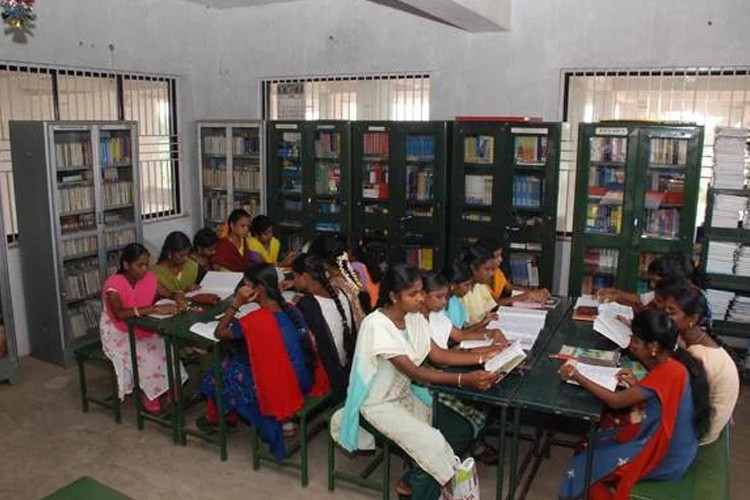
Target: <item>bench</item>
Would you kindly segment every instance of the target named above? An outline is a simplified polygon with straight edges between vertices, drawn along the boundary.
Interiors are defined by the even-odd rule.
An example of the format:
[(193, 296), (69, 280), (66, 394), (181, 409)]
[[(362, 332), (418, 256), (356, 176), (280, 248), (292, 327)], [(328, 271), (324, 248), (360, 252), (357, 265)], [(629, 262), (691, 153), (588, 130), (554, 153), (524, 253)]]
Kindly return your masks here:
[(633, 488), (630, 495), (630, 500), (730, 500), (730, 480), (729, 437), (729, 431), (726, 427), (717, 440), (709, 445), (699, 447), (695, 460), (680, 480), (671, 482), (661, 481), (642, 481)]
[[(112, 364), (109, 358), (104, 354), (101, 342), (97, 341), (78, 348), (74, 350), (74, 355), (78, 364), (80, 388), (83, 413), (88, 412), (89, 408), (89, 403), (93, 403), (109, 409), (113, 410), (116, 423), (121, 423), (121, 404), (118, 394), (118, 389), (117, 378)], [(111, 394), (102, 398), (89, 395), (85, 370), (87, 364), (99, 366), (107, 370), (110, 377), (110, 382), (112, 390)]]

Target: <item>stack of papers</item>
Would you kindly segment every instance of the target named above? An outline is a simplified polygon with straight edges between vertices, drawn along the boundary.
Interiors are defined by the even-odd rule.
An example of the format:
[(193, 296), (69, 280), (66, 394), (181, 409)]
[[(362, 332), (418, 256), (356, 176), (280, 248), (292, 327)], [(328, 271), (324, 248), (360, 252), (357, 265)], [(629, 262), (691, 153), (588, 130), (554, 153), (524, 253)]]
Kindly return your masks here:
[(750, 277), (750, 246), (742, 246), (738, 253), (735, 269), (735, 274), (738, 276)]
[[(632, 334), (630, 327), (617, 317), (622, 315), (627, 319), (632, 319), (632, 308), (628, 307), (626, 308), (630, 310), (630, 318), (618, 312), (619, 308), (605, 308), (603, 311), (600, 306), (600, 311), (593, 325), (594, 330), (598, 332), (615, 343), (621, 348), (627, 348), (630, 343), (630, 338)], [(620, 304), (616, 304), (621, 307), (625, 307)]]
[(524, 361), (526, 355), (524, 351), (518, 343), (511, 344), (498, 354), (488, 360), (484, 364), (484, 369), (487, 371), (504, 375), (509, 373)]
[(721, 228), (738, 228), (738, 222), (744, 220), (746, 215), (748, 197), (720, 194), (716, 194), (714, 202), (712, 216), (711, 226)]
[(710, 306), (713, 319), (722, 320), (726, 317), (729, 308), (736, 295), (734, 292), (714, 289), (707, 289), (705, 293)]
[(721, 127), (716, 129), (714, 145), (714, 173), (713, 186), (717, 188), (726, 188), (735, 189), (742, 188), (746, 181), (747, 150), (748, 130), (739, 128), (725, 128)]
[(194, 295), (205, 293), (212, 293), (219, 296), (221, 300), (223, 300), (234, 294), (236, 288), (241, 282), (243, 278), (243, 273), (235, 272), (223, 272), (209, 271), (200, 282), (200, 289), (190, 292), (185, 296), (190, 297)]
[[(610, 367), (594, 365), (578, 362), (575, 367), (579, 374), (589, 380), (609, 390), (614, 392), (618, 383), (617, 374), (621, 368), (617, 367)], [(569, 383), (578, 385), (574, 380), (570, 380)]]
[(499, 307), (497, 311), (498, 319), (490, 322), (487, 326), (488, 329), (500, 329), (503, 333), (508, 341), (512, 343), (518, 343), (523, 350), (531, 350), (545, 324), (547, 312), (546, 310), (529, 310), (507, 307)]
[(736, 243), (716, 242), (711, 241), (709, 245), (706, 266), (706, 273), (723, 274), (733, 274), (735, 260), (735, 256), (738, 246)]
[(728, 312), (727, 316), (727, 320), (744, 323), (750, 323), (750, 297), (746, 296), (736, 296)]

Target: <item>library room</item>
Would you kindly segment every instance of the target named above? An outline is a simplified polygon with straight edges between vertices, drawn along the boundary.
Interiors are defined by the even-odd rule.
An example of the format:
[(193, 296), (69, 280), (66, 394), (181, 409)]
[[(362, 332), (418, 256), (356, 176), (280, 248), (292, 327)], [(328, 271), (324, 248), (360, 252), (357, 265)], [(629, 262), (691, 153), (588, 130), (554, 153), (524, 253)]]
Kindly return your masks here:
[(0, 0), (0, 303), (0, 498), (18, 500), (284, 499), (545, 500), (739, 500), (750, 487), (750, 398), (743, 386), (750, 376), (750, 2), (654, 0)]

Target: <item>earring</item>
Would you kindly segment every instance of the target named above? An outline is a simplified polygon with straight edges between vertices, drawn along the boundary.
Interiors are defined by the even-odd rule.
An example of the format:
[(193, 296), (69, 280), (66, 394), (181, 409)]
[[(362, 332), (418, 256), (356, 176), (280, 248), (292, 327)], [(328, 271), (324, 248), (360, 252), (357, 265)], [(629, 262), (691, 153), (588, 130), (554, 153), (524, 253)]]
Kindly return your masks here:
[(651, 353), (651, 357), (653, 357), (651, 358), (656, 357), (657, 353), (656, 350), (652, 350)]

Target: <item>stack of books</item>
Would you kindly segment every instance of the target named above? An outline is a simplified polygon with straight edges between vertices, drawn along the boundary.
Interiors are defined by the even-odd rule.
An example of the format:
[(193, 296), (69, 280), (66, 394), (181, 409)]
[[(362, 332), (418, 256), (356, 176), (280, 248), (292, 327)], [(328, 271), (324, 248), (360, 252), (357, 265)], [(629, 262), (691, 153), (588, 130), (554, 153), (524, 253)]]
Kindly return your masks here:
[(714, 145), (714, 170), (713, 187), (720, 188), (738, 189), (744, 187), (747, 179), (747, 151), (748, 129), (717, 127)]
[(719, 320), (723, 320), (726, 316), (731, 303), (735, 298), (736, 294), (734, 292), (714, 289), (707, 289), (705, 293), (710, 306), (713, 318)]
[(740, 296), (736, 296), (727, 313), (727, 320), (737, 322), (746, 323), (750, 324), (750, 297), (746, 296)]
[(748, 197), (723, 194), (717, 194), (714, 201), (711, 224), (712, 227), (737, 229), (738, 223), (746, 218)]
[(738, 248), (738, 244), (729, 242), (709, 242), (706, 264), (706, 272), (716, 274), (728, 274), (730, 275), (734, 273), (735, 254)]

